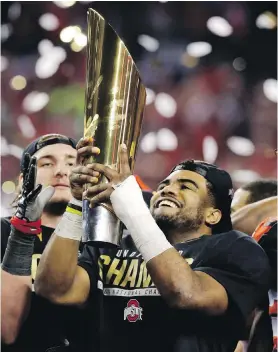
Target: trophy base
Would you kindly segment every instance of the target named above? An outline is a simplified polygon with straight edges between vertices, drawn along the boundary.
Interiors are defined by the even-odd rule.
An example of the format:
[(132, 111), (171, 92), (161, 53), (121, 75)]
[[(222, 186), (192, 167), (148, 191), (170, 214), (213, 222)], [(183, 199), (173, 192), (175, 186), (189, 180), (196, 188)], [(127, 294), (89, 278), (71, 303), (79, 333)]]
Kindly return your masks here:
[(123, 225), (119, 219), (113, 214), (108, 210), (102, 206), (98, 206), (94, 208), (90, 208), (89, 205), (90, 204), (88, 200), (83, 200), (83, 229), (82, 242), (93, 246), (99, 248), (112, 248), (119, 247), (121, 241), (123, 229)]

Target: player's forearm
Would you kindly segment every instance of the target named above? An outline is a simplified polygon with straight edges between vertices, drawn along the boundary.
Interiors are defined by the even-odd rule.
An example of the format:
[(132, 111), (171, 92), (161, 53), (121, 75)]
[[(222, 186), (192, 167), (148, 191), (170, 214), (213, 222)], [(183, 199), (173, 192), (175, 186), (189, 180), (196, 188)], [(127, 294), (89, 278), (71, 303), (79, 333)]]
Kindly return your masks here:
[(55, 301), (59, 300), (59, 296), (64, 296), (70, 288), (72, 286), (77, 268), (77, 263), (79, 243), (78, 241), (58, 236), (54, 232), (42, 255), (37, 271), (35, 282), (35, 289), (36, 293), (50, 300)]
[(203, 272), (193, 271), (184, 258), (173, 248), (172, 248), (151, 259), (147, 264), (148, 270), (153, 280), (161, 295), (171, 307), (182, 309), (186, 309), (200, 311), (210, 315), (218, 315), (223, 313), (227, 308), (228, 302), (224, 288), (218, 284), (213, 279)]
[(269, 217), (277, 217), (277, 197), (271, 197), (266, 199), (250, 204), (244, 207), (232, 214), (232, 218), (233, 228), (236, 230), (244, 232), (250, 235), (252, 234), (258, 224), (266, 218)]
[(82, 202), (72, 199), (55, 230), (42, 255), (38, 268), (35, 283), (35, 291), (39, 294), (53, 301), (59, 301), (60, 297), (65, 295), (70, 289), (73, 284), (77, 269), (78, 250), (82, 234), (82, 210), (81, 206)]
[(147, 268), (155, 284), (163, 298), (167, 301), (170, 306), (177, 307), (190, 308), (194, 309), (198, 307), (199, 298), (202, 291), (202, 286), (199, 277), (190, 267), (182, 256), (173, 248), (170, 248), (147, 262)]
[(4, 343), (9, 344), (13, 344), (17, 337), (22, 324), (27, 315), (29, 311), (32, 288), (31, 276), (21, 276), (13, 275), (1, 269), (1, 337)]

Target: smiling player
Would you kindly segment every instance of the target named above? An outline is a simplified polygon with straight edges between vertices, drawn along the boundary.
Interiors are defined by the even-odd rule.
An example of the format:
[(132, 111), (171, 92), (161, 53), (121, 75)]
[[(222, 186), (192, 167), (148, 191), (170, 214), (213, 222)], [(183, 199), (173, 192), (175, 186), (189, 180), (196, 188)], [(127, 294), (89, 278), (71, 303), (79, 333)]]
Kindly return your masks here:
[[(129, 168), (126, 147), (121, 148), (121, 163), (118, 171), (101, 164), (94, 164), (87, 167), (104, 175), (110, 181), (105, 184), (97, 184), (89, 188), (84, 194), (94, 206), (102, 202), (111, 202), (114, 211), (130, 232), (133, 242), (124, 237), (119, 249), (97, 249), (87, 245), (80, 258), (75, 260), (82, 232), (81, 203), (74, 213), (69, 209), (55, 230), (54, 237), (44, 253), (39, 266), (35, 289), (37, 293), (56, 303), (93, 306), (97, 307), (88, 327), (93, 334), (95, 323), (99, 327), (98, 338), (94, 338), (95, 350), (103, 352), (114, 351), (163, 351), (167, 352), (194, 351), (234, 351), (238, 340), (243, 337), (246, 321), (260, 300), (267, 295), (270, 274), (266, 254), (251, 237), (232, 230), (230, 214), (230, 207), (233, 191), (229, 174), (213, 165), (198, 161), (190, 160), (177, 165), (161, 183), (152, 199), (150, 211), (144, 202), (141, 191)], [(63, 247), (63, 257), (57, 255)], [(73, 234), (70, 224), (74, 224), (75, 230)], [(246, 259), (252, 253), (253, 260)], [(76, 230), (79, 225), (79, 240)], [(92, 146), (87, 149), (93, 154)]]

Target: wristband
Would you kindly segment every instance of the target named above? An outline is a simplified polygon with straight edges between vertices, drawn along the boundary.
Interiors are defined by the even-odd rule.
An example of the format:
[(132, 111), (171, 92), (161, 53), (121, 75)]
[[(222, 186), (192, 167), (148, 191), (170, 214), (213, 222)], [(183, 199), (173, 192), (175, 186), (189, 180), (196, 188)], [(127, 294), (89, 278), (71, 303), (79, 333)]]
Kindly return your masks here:
[(16, 216), (13, 216), (10, 221), (13, 226), (19, 231), (25, 234), (35, 234), (33, 235), (39, 234), (42, 232), (41, 225), (41, 219), (40, 219), (36, 221), (28, 221), (25, 219), (21, 219)]
[(173, 248), (161, 230), (156, 223), (149, 210), (143, 198), (141, 190), (134, 176), (129, 176), (125, 181), (118, 185), (112, 193), (110, 197), (111, 202), (116, 215), (126, 226), (129, 231), (134, 242), (146, 262), (162, 253), (168, 249)]
[(61, 220), (57, 226), (55, 230), (55, 234), (60, 237), (74, 240), (79, 241), (81, 240), (82, 235), (83, 231), (82, 226), (82, 201), (79, 201), (73, 198), (68, 204), (68, 205), (64, 214)]
[(32, 257), (34, 248), (35, 236), (26, 236), (26, 234), (19, 231), (13, 226), (11, 226), (11, 231), (2, 263), (1, 267), (5, 271), (13, 275), (24, 276), (30, 276), (31, 274)]
[(77, 207), (79, 207), (79, 210), (80, 208), (82, 212), (82, 205), (83, 203), (81, 199), (81, 201), (74, 198), (72, 198), (69, 203), (69, 205), (73, 205)]

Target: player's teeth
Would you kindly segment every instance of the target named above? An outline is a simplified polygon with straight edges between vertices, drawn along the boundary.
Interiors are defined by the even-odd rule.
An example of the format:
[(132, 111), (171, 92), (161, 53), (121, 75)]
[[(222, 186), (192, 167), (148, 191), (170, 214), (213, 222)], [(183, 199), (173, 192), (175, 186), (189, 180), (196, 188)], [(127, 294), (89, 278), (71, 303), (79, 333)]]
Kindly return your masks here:
[(164, 200), (160, 202), (159, 206), (161, 206), (165, 205), (173, 208), (177, 208), (177, 205), (175, 203), (168, 200)]

